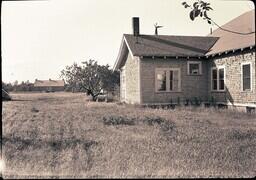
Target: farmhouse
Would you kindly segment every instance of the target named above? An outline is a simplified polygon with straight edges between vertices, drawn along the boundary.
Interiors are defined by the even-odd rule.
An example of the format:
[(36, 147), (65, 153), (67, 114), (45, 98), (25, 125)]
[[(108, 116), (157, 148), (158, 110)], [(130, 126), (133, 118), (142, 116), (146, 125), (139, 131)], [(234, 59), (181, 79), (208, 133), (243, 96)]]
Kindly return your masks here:
[(34, 90), (37, 91), (46, 91), (50, 92), (59, 91), (63, 91), (64, 89), (64, 81), (62, 80), (51, 80), (53, 79), (45, 80), (40, 80), (36, 79), (34, 83)]
[[(114, 70), (120, 70), (120, 99), (124, 102), (134, 104), (164, 104), (182, 102), (186, 102), (195, 99), (205, 102), (213, 100), (217, 103), (223, 103), (227, 105), (244, 106), (256, 107), (256, 99), (255, 46), (255, 33), (250, 33), (245, 35), (224, 31), (219, 28), (207, 36), (178, 36), (156, 35), (143, 35), (139, 33), (139, 18), (133, 18), (133, 34), (124, 34), (122, 40), (118, 56), (114, 66)], [(227, 29), (238, 32), (255, 32), (255, 10), (244, 13), (221, 27)]]

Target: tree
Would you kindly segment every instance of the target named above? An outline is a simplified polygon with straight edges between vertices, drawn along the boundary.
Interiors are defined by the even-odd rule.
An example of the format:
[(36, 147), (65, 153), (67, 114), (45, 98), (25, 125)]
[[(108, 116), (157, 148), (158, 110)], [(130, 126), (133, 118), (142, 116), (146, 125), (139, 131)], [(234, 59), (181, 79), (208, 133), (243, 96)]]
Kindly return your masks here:
[(255, 33), (255, 31), (253, 32), (246, 32), (248, 33), (234, 31), (227, 29), (223, 28), (216, 23), (213, 19), (209, 17), (207, 13), (211, 10), (213, 10), (209, 3), (202, 0), (197, 0), (197, 1), (192, 4), (194, 5), (190, 5), (186, 3), (188, 2), (182, 2), (182, 4), (184, 7), (185, 8), (190, 8), (191, 10), (189, 14), (190, 19), (193, 21), (197, 18), (200, 17), (207, 21), (209, 25), (210, 24), (214, 24), (215, 25), (222, 30), (225, 31), (236, 34), (245, 35), (247, 35)]
[(94, 101), (95, 101), (98, 95), (103, 91), (113, 91), (115, 87), (115, 86), (119, 84), (119, 73), (115, 71), (113, 73), (113, 71), (109, 69), (109, 65), (98, 65), (96, 60), (90, 60), (88, 61), (82, 62), (82, 65), (78, 65), (77, 63), (72, 63), (74, 64), (70, 66), (66, 66), (66, 68), (65, 69), (61, 71), (61, 77), (65, 80), (69, 87), (75, 88), (79, 88), (79, 91), (88, 93), (87, 94), (87, 95), (91, 95)]
[(8, 92), (13, 91), (13, 87), (11, 83), (4, 83), (2, 80), (2, 89), (3, 89)]

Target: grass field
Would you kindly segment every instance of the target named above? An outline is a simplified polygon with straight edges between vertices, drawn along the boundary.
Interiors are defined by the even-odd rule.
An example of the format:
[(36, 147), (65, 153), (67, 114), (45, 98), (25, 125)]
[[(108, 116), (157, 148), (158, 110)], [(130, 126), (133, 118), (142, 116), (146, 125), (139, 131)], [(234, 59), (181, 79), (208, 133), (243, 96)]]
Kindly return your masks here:
[(3, 102), (2, 119), (3, 138), (2, 139), (3, 157), (6, 167), (3, 173), (3, 178), (38, 178), (69, 177), (73, 178), (82, 177), (213, 177), (251, 177), (256, 176), (256, 116), (233, 111), (196, 108), (178, 108), (174, 110), (152, 109), (112, 103), (89, 102), (84, 94), (60, 93), (48, 93), (42, 94), (32, 93), (30, 94), (12, 94), (15, 101)]

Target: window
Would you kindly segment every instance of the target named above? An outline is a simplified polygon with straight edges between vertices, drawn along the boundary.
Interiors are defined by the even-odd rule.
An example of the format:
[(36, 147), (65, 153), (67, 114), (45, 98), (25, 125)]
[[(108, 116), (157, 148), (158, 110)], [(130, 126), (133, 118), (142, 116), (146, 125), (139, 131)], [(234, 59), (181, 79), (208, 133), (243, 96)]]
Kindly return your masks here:
[(211, 74), (212, 84), (211, 82), (212, 88), (212, 90), (215, 91), (225, 91), (225, 68), (223, 67), (219, 67), (217, 68), (212, 68)]
[(218, 88), (217, 83), (218, 85), (217, 71), (217, 69), (212, 69), (212, 88), (213, 90), (217, 90)]
[(243, 91), (250, 90), (251, 90), (251, 64), (249, 63), (245, 64), (242, 64), (242, 89)]
[(188, 75), (198, 75), (202, 74), (202, 72), (201, 68), (202, 70), (201, 63), (200, 61), (188, 61), (188, 73), (187, 71)]
[(160, 91), (166, 91), (166, 71), (159, 71), (157, 74), (157, 90)]
[(219, 71), (218, 76), (219, 74), (219, 90), (225, 90), (224, 77), (224, 68), (220, 68)]
[(156, 92), (163, 92), (180, 91), (180, 69), (176, 68), (168, 68), (170, 69), (164, 68), (160, 68), (162, 69), (156, 69)]

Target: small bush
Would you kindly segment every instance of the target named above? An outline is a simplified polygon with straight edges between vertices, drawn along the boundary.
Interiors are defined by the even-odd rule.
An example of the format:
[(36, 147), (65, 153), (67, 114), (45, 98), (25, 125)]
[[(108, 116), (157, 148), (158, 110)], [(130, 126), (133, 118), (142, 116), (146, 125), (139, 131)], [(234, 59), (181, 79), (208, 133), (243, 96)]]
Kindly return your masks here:
[(189, 104), (189, 99), (186, 98), (184, 104), (186, 106), (190, 105)]
[(174, 130), (175, 126), (176, 127), (174, 122), (170, 121), (164, 121), (164, 123), (161, 123), (161, 130), (165, 132), (169, 132), (173, 130)]
[(164, 122), (164, 119), (160, 117), (145, 117), (143, 120), (143, 122), (148, 124), (149, 125), (160, 124)]
[(103, 123), (106, 125), (135, 125), (135, 118), (129, 118), (125, 116), (124, 117), (122, 116), (111, 116), (107, 117), (103, 117)]

